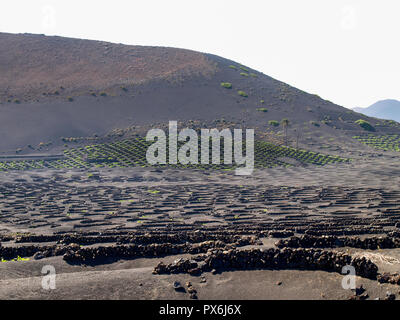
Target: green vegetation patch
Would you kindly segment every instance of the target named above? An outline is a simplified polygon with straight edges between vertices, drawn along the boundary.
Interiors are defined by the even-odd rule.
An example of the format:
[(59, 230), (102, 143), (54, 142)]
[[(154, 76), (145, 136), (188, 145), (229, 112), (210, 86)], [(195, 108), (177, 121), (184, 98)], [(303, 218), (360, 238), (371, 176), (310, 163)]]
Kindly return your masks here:
[(248, 95), (243, 91), (239, 90), (238, 92), (238, 96), (239, 95), (243, 97), (246, 97), (247, 99)]
[(269, 123), (268, 124), (272, 126), (276, 126), (275, 127), (279, 126), (279, 122), (275, 120), (271, 120), (267, 122)]
[(265, 108), (257, 108), (256, 110), (260, 112), (267, 112), (269, 111)]
[(0, 262), (4, 262), (15, 261), (28, 261), (31, 259), (29, 258), (25, 258), (18, 256), (16, 257), (18, 258), (14, 258), (10, 260), (6, 260), (2, 258), (1, 258)]
[(364, 144), (365, 144), (374, 148), (386, 151), (394, 151), (399, 152), (400, 150), (400, 135), (396, 134), (378, 135), (370, 133), (370, 134), (361, 135), (353, 136), (353, 138)]
[(355, 123), (360, 125), (364, 130), (369, 131), (375, 131), (375, 128), (367, 121), (362, 119), (358, 119), (360, 120), (355, 121)]
[(222, 81), (221, 86), (225, 88), (230, 89), (232, 88), (232, 84), (228, 82), (223, 82)]

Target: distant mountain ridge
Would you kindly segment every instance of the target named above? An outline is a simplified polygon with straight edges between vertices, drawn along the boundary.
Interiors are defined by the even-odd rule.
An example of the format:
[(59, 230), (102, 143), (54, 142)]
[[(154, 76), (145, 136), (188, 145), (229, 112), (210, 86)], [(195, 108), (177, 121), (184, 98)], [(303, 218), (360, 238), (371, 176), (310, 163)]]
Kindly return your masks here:
[(382, 100), (377, 102), (366, 108), (354, 108), (353, 110), (368, 116), (373, 117), (391, 120), (396, 120), (394, 121), (400, 122), (400, 101), (392, 99), (388, 99), (386, 100)]

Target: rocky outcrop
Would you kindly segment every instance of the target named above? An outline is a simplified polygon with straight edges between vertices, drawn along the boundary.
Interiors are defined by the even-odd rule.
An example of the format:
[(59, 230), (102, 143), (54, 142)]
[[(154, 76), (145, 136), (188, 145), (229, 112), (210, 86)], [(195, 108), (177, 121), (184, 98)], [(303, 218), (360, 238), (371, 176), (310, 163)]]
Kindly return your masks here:
[(357, 275), (363, 277), (371, 279), (376, 279), (378, 270), (377, 266), (369, 260), (362, 258), (353, 258), (349, 255), (345, 253), (315, 249), (293, 249), (289, 248), (277, 249), (271, 248), (264, 250), (255, 249), (245, 250), (238, 250), (234, 249), (226, 250), (209, 250), (206, 255), (199, 256), (194, 259), (178, 259), (173, 263), (167, 265), (161, 262), (154, 269), (154, 274), (184, 273), (197, 274), (213, 270), (221, 271), (230, 270), (275, 269), (288, 269), (319, 270), (335, 272), (341, 272), (344, 265), (353, 265)]

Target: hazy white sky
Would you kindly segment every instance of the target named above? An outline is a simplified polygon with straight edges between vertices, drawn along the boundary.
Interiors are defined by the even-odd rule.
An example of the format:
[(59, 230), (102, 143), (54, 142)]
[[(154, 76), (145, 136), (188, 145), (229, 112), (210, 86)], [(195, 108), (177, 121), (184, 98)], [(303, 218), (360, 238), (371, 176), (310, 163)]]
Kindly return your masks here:
[(388, 98), (400, 100), (399, 78), (400, 72), (400, 17), (400, 0), (394, 0), (223, 0), (84, 0), (0, 0), (0, 31), (15, 33), (29, 32), (108, 41), (129, 44), (181, 47), (220, 55), (256, 69), (296, 87), (347, 107), (367, 106), (379, 100)]

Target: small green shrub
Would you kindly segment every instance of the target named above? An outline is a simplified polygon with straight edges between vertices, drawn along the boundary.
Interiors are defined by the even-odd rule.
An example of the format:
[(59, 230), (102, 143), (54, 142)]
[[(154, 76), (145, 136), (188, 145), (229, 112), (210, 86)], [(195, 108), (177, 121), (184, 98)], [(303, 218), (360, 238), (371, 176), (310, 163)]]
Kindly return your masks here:
[(268, 124), (275, 127), (279, 126), (279, 122), (275, 120), (271, 120), (267, 123), (270, 123)]
[(230, 65), (229, 68), (236, 70), (237, 70), (237, 67), (233, 65)]
[(360, 125), (364, 130), (369, 131), (375, 131), (375, 128), (367, 121), (362, 119), (358, 119), (360, 120), (355, 121), (355, 123)]
[(101, 96), (103, 97), (107, 96), (107, 93), (105, 92), (101, 92), (100, 95)]
[(269, 111), (265, 108), (258, 108), (255, 110), (262, 112), (266, 112)]
[(247, 72), (249, 71), (246, 67), (242, 66), (240, 66), (240, 69)]
[(241, 72), (240, 75), (243, 76), (248, 77), (249, 75), (249, 74), (245, 72)]
[(232, 84), (228, 82), (223, 82), (222, 81), (221, 86), (225, 88), (230, 89), (232, 88)]
[(240, 96), (248, 98), (247, 97), (249, 96), (243, 91), (239, 90), (238, 93)]

